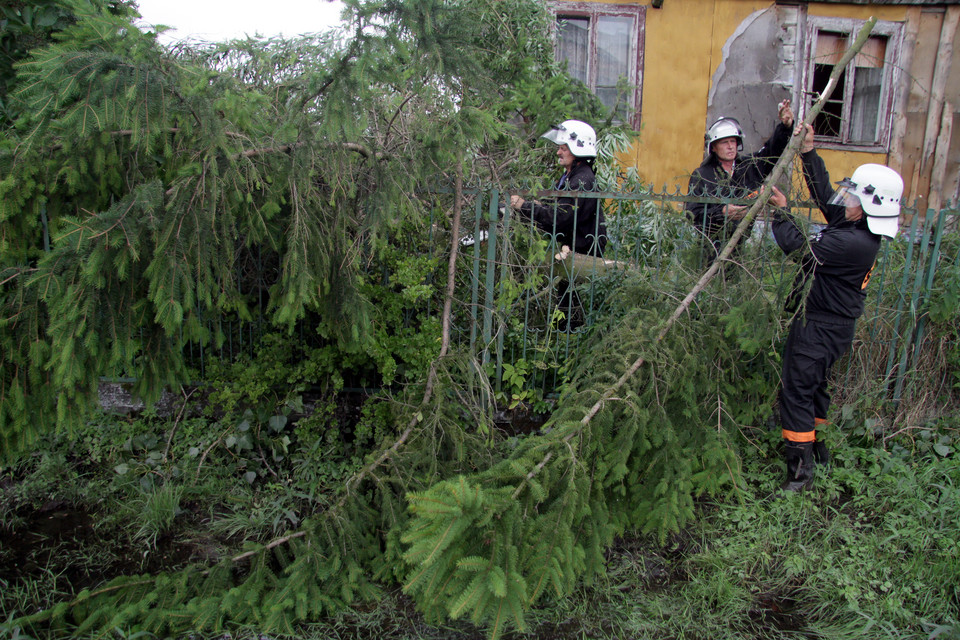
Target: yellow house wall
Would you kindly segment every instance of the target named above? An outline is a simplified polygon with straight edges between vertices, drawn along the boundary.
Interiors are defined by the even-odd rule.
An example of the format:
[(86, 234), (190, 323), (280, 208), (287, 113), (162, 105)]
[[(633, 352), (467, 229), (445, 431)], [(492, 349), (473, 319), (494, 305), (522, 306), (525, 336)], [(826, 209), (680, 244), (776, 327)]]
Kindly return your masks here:
[[(643, 77), (640, 143), (621, 160), (635, 166), (644, 180), (656, 188), (682, 186), (685, 191), (690, 173), (703, 160), (703, 134), (706, 123), (709, 92), (712, 78), (722, 60), (722, 48), (741, 23), (754, 12), (774, 6), (769, 0), (664, 0), (662, 8), (654, 9), (647, 2)], [(901, 21), (905, 19), (906, 8), (901, 6), (825, 5), (810, 4), (808, 8), (809, 15), (866, 19), (872, 15), (882, 20)], [(821, 154), (832, 176), (850, 175), (855, 167), (865, 162), (887, 162), (886, 155), (823, 150)]]
[(756, 10), (770, 6), (770, 1), (750, 0), (665, 0), (661, 9), (647, 8), (646, 22), (641, 124), (641, 137), (631, 156), (622, 159), (636, 166), (643, 179), (658, 189), (665, 185), (672, 189), (676, 185), (686, 186), (690, 173), (703, 160), (703, 135), (707, 114), (707, 102), (711, 78), (720, 62), (722, 45), (743, 19)]

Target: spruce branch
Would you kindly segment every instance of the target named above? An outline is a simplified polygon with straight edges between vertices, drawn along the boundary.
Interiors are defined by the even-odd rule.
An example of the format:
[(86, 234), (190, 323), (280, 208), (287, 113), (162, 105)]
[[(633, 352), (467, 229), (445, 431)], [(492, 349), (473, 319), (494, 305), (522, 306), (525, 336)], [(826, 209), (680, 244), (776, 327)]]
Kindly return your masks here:
[(463, 189), (463, 173), (462, 164), (458, 164), (455, 180), (455, 196), (451, 234), (451, 247), (448, 261), (447, 284), (442, 315), (442, 335), (440, 357), (444, 356), (449, 349), (452, 306), (455, 290), (455, 281), (456, 265), (459, 243), (459, 232), (462, 213)]
[(82, 603), (107, 594), (132, 587), (145, 586), (156, 583), (156, 578), (150, 577), (131, 581), (118, 581), (92, 591), (83, 591), (71, 601), (65, 604), (57, 605), (17, 619), (18, 625), (26, 625), (46, 621), (59, 616)]
[[(448, 261), (447, 282), (441, 319), (442, 332), (440, 352), (432, 364), (428, 373), (423, 397), (420, 403), (422, 409), (430, 402), (437, 379), (439, 364), (448, 353), (450, 341), (450, 328), (455, 287), (456, 260), (458, 255), (460, 222), (462, 213), (463, 187), (463, 174), (462, 163), (458, 163), (455, 181), (455, 196), (451, 234), (451, 247)], [(404, 445), (422, 419), (422, 411), (417, 411), (411, 418), (401, 436), (374, 461), (347, 481), (344, 494), (337, 506), (342, 506), (351, 492), (369, 475)]]
[(361, 56), (365, 44), (367, 40), (363, 33), (363, 24), (358, 22), (354, 37), (343, 56), (339, 61), (336, 66), (328, 75), (324, 82), (312, 92), (303, 96), (300, 101), (301, 107), (305, 107), (307, 103), (324, 94), (342, 74), (345, 74), (351, 63)]
[(198, 463), (195, 478), (196, 483), (199, 479), (199, 475), (206, 458), (209, 454), (223, 439), (234, 427), (230, 426), (225, 429), (215, 441), (209, 445), (202, 455)]
[[(261, 458), (261, 460), (265, 467), (271, 474), (275, 478), (280, 478), (279, 474), (276, 472), (270, 464), (264, 452), (261, 442), (260, 437), (258, 432), (257, 448)], [(258, 431), (259, 433), (259, 426)]]
[[(450, 256), (448, 261), (447, 282), (441, 321), (442, 327), (441, 351), (432, 364), (428, 374), (423, 397), (420, 403), (421, 408), (426, 407), (432, 398), (438, 373), (439, 364), (449, 351), (452, 308), (455, 290), (455, 277), (460, 223), (462, 215), (463, 187), (463, 177), (462, 164), (458, 164), (455, 186), (455, 198), (452, 223)], [(344, 493), (333, 511), (342, 509), (350, 495), (360, 484), (366, 478), (374, 475), (376, 470), (404, 445), (422, 419), (422, 411), (417, 411), (408, 422), (405, 429), (393, 444), (385, 450), (373, 461), (348, 479), (344, 486)], [(249, 551), (232, 558), (232, 562), (238, 562), (262, 552), (303, 536), (307, 533), (302, 530), (295, 533), (273, 540), (264, 547)], [(209, 452), (225, 435), (226, 431), (203, 454), (200, 465)]]
[[(257, 148), (246, 150), (235, 155), (233, 159), (246, 158), (275, 153), (288, 153), (304, 143), (289, 143), (273, 147)], [(356, 152), (368, 159), (376, 155), (367, 147), (359, 143), (344, 142), (346, 143), (329, 143), (328, 148), (340, 148)], [(138, 133), (131, 129), (120, 129), (109, 133), (119, 137), (130, 137)], [(224, 131), (223, 135), (229, 138), (244, 140), (250, 140), (248, 135), (232, 131)], [(183, 130), (179, 127), (167, 127), (162, 131), (175, 135)], [(64, 146), (61, 142), (50, 147), (51, 152), (62, 150)]]
[[(306, 143), (291, 143), (273, 147), (268, 147), (248, 150), (241, 152), (234, 157), (235, 159), (244, 158), (249, 158), (261, 155), (276, 153), (288, 153), (296, 148), (304, 145)], [(331, 143), (325, 146), (329, 148), (339, 148), (355, 152), (368, 159), (374, 157), (380, 159), (383, 154), (375, 154), (367, 147), (359, 143), (354, 143), (347, 142), (343, 143)]]
[(393, 124), (402, 112), (404, 107), (416, 94), (410, 92), (400, 103), (397, 107), (393, 115), (387, 124), (386, 130), (384, 136), (384, 146), (387, 146), (393, 128)]
[(262, 547), (245, 552), (231, 558), (232, 562), (236, 563), (264, 552), (284, 544), (292, 540), (306, 536), (307, 531), (301, 530), (273, 540)]
[(190, 398), (196, 391), (196, 387), (188, 392), (182, 390), (184, 398), (170, 434), (167, 441), (163, 456), (163, 463), (168, 460), (173, 440), (180, 426), (182, 419)]
[(273, 147), (267, 147), (243, 151), (236, 155), (235, 158), (250, 158), (260, 155), (276, 153), (288, 153), (298, 146), (302, 146), (302, 143), (291, 143)]
[[(695, 299), (713, 279), (719, 271), (722, 263), (728, 259), (752, 222), (765, 207), (773, 193), (771, 187), (779, 182), (799, 151), (805, 126), (810, 125), (820, 112), (835, 88), (840, 75), (846, 66), (865, 44), (877, 20), (873, 16), (864, 23), (854, 42), (834, 67), (824, 90), (807, 114), (803, 122), (804, 127), (798, 127), (773, 169), (764, 182), (761, 192), (716, 259), (689, 292), (666, 321), (653, 341), (658, 344), (667, 336), (673, 326), (688, 310)], [(567, 433), (561, 440), (566, 443), (578, 435), (602, 409), (607, 401), (615, 396), (646, 362), (645, 357), (640, 356), (633, 362), (613, 385), (605, 390), (600, 397), (585, 413), (578, 428)], [(540, 472), (553, 456), (552, 450), (528, 473), (512, 495), (516, 499), (528, 483)]]

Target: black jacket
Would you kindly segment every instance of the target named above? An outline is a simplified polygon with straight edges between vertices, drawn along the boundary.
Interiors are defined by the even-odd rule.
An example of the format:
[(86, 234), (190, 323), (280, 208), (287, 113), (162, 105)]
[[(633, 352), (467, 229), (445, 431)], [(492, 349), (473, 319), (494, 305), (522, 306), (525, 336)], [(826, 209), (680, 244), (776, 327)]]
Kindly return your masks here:
[[(556, 242), (558, 246), (569, 245), (578, 253), (601, 255), (607, 241), (607, 232), (604, 218), (598, 198), (559, 197), (555, 199), (538, 203), (527, 201), (522, 205), (520, 212), (523, 216), (534, 221), (539, 228), (550, 234), (556, 233)], [(576, 160), (566, 181), (561, 177), (556, 186), (557, 190), (593, 191), (595, 186), (595, 175), (593, 169), (587, 162)]]
[[(771, 171), (790, 140), (791, 129), (779, 122), (772, 135), (756, 153), (737, 157), (734, 163), (732, 175), (723, 170), (715, 154), (711, 151), (705, 160), (692, 174), (689, 182), (688, 195), (715, 198), (742, 199), (757, 191)], [(723, 213), (724, 203), (708, 203), (688, 202), (685, 206), (688, 217), (696, 227), (711, 237), (716, 236), (724, 227), (727, 221)], [(737, 221), (730, 221), (735, 227)]]
[[(815, 319), (820, 318), (832, 321), (854, 321), (863, 313), (866, 295), (865, 289), (879, 250), (881, 237), (868, 230), (865, 216), (854, 222), (845, 220), (845, 206), (827, 204), (834, 192), (823, 161), (814, 150), (801, 155), (805, 178), (810, 192), (829, 224), (810, 242), (810, 252), (803, 257), (794, 293), (801, 291), (812, 275), (813, 281), (806, 299), (806, 315)], [(805, 234), (791, 217), (778, 212), (774, 217), (773, 230), (776, 241), (783, 251), (789, 254), (806, 244)]]

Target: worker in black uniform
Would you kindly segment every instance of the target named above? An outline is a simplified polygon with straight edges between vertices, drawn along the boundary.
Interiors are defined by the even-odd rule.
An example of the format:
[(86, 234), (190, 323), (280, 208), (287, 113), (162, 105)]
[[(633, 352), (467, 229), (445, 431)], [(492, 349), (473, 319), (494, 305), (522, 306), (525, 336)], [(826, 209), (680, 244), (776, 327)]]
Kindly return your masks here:
[[(805, 234), (791, 217), (780, 211), (774, 214), (773, 233), (780, 247), (787, 255), (809, 244), (809, 250), (801, 259), (797, 287), (809, 287), (804, 306), (792, 324), (783, 355), (780, 409), (787, 475), (782, 489), (796, 491), (812, 486), (816, 459), (826, 460), (826, 449), (816, 439), (816, 425), (826, 420), (830, 399), (827, 389), (827, 378), (832, 366), (848, 349), (853, 341), (856, 320), (863, 313), (867, 286), (883, 237), (894, 238), (898, 228), (903, 181), (897, 172), (883, 165), (867, 164), (858, 167), (851, 178), (840, 181), (836, 190), (832, 188), (823, 162), (814, 149), (813, 128), (807, 125), (796, 132), (804, 136), (800, 149), (804, 176), (811, 195), (829, 223), (809, 243)], [(776, 189), (770, 201), (778, 207), (786, 207), (786, 197)]]
[[(601, 256), (607, 241), (607, 231), (599, 199), (590, 197), (561, 197), (545, 202), (527, 201), (514, 194), (511, 198), (511, 207), (527, 219), (532, 219), (536, 225), (546, 233), (555, 234), (557, 247), (567, 246), (577, 253)], [(557, 145), (557, 161), (563, 171), (554, 188), (558, 190), (583, 191), (593, 191), (595, 187), (595, 176), (593, 165), (596, 155), (596, 135), (592, 126), (579, 120), (567, 120), (541, 136)]]
[[(793, 129), (794, 117), (789, 99), (778, 104), (779, 121), (772, 135), (756, 153), (740, 156), (743, 149), (743, 133), (737, 119), (722, 116), (708, 128), (705, 135), (706, 158), (690, 176), (688, 195), (715, 198), (742, 199), (754, 196), (788, 144)], [(712, 263), (738, 223), (747, 213), (748, 206), (708, 202), (688, 202), (685, 206), (688, 217), (703, 237), (703, 254), (705, 262)]]
[[(554, 236), (556, 245), (562, 255), (564, 246), (571, 248), (573, 252), (601, 257), (607, 242), (607, 231), (600, 200), (594, 197), (563, 196), (543, 201), (528, 201), (514, 194), (511, 198), (511, 207), (523, 217), (533, 221), (541, 230)], [(541, 136), (557, 145), (557, 162), (564, 171), (555, 185), (556, 190), (589, 192), (595, 190), (595, 176), (593, 165), (596, 155), (596, 133), (592, 126), (579, 120), (566, 120)], [(559, 330), (572, 329), (585, 323), (585, 310), (572, 282), (561, 282), (557, 290), (557, 308), (565, 315), (558, 325)]]

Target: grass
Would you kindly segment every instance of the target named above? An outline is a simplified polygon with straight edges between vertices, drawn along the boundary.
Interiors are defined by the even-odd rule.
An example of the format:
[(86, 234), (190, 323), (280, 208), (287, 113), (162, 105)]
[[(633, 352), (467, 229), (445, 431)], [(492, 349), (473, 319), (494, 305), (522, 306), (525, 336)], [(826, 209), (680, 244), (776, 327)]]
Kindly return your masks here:
[(135, 540), (143, 541), (151, 548), (156, 548), (159, 537), (172, 531), (176, 517), (181, 514), (180, 502), (184, 491), (183, 487), (170, 484), (165, 484), (135, 502), (134, 509), (139, 512), (135, 517), (139, 522), (139, 527), (133, 536)]
[[(960, 451), (902, 446), (879, 449), (870, 441), (845, 440), (839, 430), (831, 434), (834, 457), (830, 470), (821, 470), (813, 491), (779, 496), (774, 490), (782, 473), (774, 436), (765, 436), (744, 456), (744, 485), (731, 499), (701, 501), (696, 522), (661, 545), (651, 538), (625, 534), (609, 552), (606, 573), (562, 600), (544, 599), (528, 618), (526, 631), (506, 635), (514, 640), (542, 638), (793, 640), (825, 639), (928, 640), (960, 639)], [(0, 639), (25, 638), (23, 630), (1, 622), (65, 599), (115, 573), (151, 572), (231, 552), (247, 541), (294, 527), (305, 490), (294, 475), (251, 486), (244, 478), (246, 464), (232, 456), (205, 461), (210, 473), (177, 475), (177, 461), (139, 467), (141, 461), (154, 459), (146, 449), (135, 455), (119, 448), (92, 466), (79, 445), (87, 437), (56, 441), (18, 465), (0, 471)], [(397, 588), (386, 584), (384, 597), (304, 627), (297, 638), (377, 638), (401, 640), (478, 640), (486, 635), (466, 622), (454, 621), (432, 627)], [(231, 638), (260, 638), (256, 629), (232, 628)], [(136, 432), (136, 425), (119, 426), (120, 431)]]

